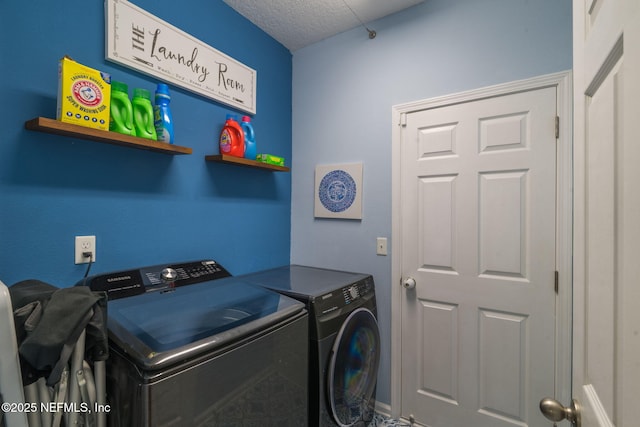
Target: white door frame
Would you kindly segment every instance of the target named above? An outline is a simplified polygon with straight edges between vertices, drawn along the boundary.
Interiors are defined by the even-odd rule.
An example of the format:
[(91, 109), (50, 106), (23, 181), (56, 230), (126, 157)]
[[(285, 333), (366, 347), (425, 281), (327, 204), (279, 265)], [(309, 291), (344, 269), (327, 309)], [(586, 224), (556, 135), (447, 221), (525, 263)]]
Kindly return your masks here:
[(402, 405), (401, 357), (402, 347), (401, 337), (402, 299), (406, 297), (402, 286), (401, 267), (402, 263), (401, 202), (401, 147), (402, 135), (408, 113), (497, 96), (553, 86), (557, 87), (557, 111), (560, 118), (557, 143), (557, 180), (556, 203), (557, 208), (556, 253), (556, 264), (559, 275), (559, 281), (556, 310), (556, 337), (555, 398), (562, 402), (571, 401), (571, 356), (572, 280), (572, 208), (573, 198), (572, 151), (573, 147), (572, 122), (572, 76), (571, 70), (455, 94), (392, 106), (392, 232), (391, 236), (393, 247), (392, 255), (391, 326), (391, 415), (395, 418), (399, 418)]

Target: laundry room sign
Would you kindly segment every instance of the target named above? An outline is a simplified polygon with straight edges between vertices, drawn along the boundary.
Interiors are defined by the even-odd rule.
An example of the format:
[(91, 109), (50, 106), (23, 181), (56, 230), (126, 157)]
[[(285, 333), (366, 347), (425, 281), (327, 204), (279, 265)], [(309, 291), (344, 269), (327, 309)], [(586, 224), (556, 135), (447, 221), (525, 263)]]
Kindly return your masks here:
[(256, 114), (256, 71), (250, 68), (153, 15), (125, 0), (105, 0), (106, 55), (107, 59), (209, 98), (252, 114)]

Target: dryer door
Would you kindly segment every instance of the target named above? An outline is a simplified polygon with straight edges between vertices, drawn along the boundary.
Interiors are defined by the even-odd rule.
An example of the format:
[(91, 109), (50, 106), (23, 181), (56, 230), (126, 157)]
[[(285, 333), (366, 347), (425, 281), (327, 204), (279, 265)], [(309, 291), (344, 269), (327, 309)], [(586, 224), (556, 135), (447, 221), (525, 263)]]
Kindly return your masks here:
[(372, 312), (365, 308), (359, 308), (351, 313), (342, 325), (334, 343), (329, 363), (328, 378), (329, 385), (328, 389), (332, 415), (339, 426), (344, 427), (351, 426), (360, 421), (367, 421), (373, 416), (374, 404), (374, 395), (380, 356), (380, 337), (377, 322)]

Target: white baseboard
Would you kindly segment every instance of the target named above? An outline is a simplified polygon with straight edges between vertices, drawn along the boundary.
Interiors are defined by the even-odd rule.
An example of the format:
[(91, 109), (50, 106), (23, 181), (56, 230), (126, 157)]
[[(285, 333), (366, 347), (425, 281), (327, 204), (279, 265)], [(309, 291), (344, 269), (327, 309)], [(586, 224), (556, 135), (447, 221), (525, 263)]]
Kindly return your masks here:
[(391, 416), (391, 408), (389, 404), (384, 403), (376, 401), (375, 408), (375, 412), (387, 418)]

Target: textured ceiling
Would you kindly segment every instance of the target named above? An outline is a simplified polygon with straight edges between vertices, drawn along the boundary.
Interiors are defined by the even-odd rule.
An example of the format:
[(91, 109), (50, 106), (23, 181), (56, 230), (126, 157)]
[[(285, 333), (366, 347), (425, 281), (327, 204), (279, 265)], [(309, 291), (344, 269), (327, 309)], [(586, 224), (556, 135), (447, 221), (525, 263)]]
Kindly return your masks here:
[(363, 24), (373, 30), (367, 23), (423, 2), (425, 0), (222, 0), (227, 4), (293, 52), (294, 51), (334, 35), (354, 28)]

